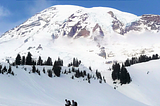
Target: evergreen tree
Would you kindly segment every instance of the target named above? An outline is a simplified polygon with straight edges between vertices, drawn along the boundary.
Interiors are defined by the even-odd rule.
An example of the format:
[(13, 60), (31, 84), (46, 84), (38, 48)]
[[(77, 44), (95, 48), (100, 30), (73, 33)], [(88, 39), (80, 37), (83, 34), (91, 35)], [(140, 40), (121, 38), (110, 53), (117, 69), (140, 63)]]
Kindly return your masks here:
[(126, 84), (131, 82), (131, 79), (129, 74), (127, 70), (124, 66), (125, 65), (122, 65), (121, 69), (120, 80), (121, 85), (122, 84)]
[(32, 60), (32, 64), (35, 65), (36, 65), (36, 61), (34, 60)]
[(21, 58), (20, 54), (18, 54), (15, 61), (16, 65), (20, 65), (21, 63)]
[(61, 67), (62, 65), (63, 67), (63, 59), (62, 61), (59, 57), (58, 60), (59, 61), (55, 61), (52, 69), (56, 76), (59, 77), (60, 77)]
[(114, 80), (118, 79), (119, 81), (120, 69), (120, 65), (118, 63), (114, 63), (116, 64), (113, 64), (112, 69), (113, 69), (112, 76), (113, 81)]
[(12, 72), (11, 67), (10, 65), (7, 73), (8, 75), (8, 73), (11, 74), (11, 70)]
[(3, 69), (2, 68), (2, 73), (8, 72), (7, 71), (7, 69), (5, 65)]
[(75, 63), (75, 58), (73, 58), (73, 66), (75, 66), (76, 62)]
[(46, 71), (48, 72), (48, 76), (51, 77), (52, 77), (52, 71), (50, 70)]
[(38, 60), (37, 65), (42, 65), (43, 61), (41, 58), (41, 56), (39, 56)]
[(21, 64), (24, 65), (26, 64), (25, 57), (26, 56), (22, 56), (22, 59)]
[(45, 68), (43, 68), (43, 73), (45, 73)]
[(85, 77), (86, 75), (86, 71), (84, 69), (83, 74)]
[(78, 61), (78, 59), (73, 58), (73, 65), (74, 67), (78, 67), (81, 62), (82, 61)]
[(58, 57), (57, 65), (62, 66), (63, 66), (63, 60), (62, 60), (59, 58)]
[(14, 76), (14, 72), (12, 70), (11, 74)]
[(70, 67), (68, 73), (71, 73)]
[(98, 79), (102, 80), (102, 77), (100, 71), (99, 73), (97, 69), (96, 71), (96, 75), (97, 79)]
[(152, 58), (153, 60), (158, 59), (159, 59), (159, 58), (158, 54), (154, 55), (153, 53)]
[(92, 71), (91, 66), (89, 66), (89, 70)]
[(75, 72), (75, 68), (73, 66), (72, 68), (72, 72)]
[(89, 73), (87, 74), (87, 78), (89, 81), (91, 77)]
[(58, 77), (60, 77), (61, 67), (53, 67), (54, 74)]
[(125, 66), (130, 66), (130, 60), (128, 58), (125, 62)]
[(48, 58), (45, 65), (52, 65), (52, 60), (49, 56)]
[(78, 78), (80, 77), (80, 73), (79, 68), (76, 72), (75, 77)]
[(26, 65), (33, 65), (32, 59), (32, 55), (29, 51), (26, 58)]
[(39, 75), (40, 75), (40, 71), (37, 69), (36, 71), (38, 74)]
[(35, 73), (36, 72), (36, 68), (34, 64), (32, 67), (32, 72)]

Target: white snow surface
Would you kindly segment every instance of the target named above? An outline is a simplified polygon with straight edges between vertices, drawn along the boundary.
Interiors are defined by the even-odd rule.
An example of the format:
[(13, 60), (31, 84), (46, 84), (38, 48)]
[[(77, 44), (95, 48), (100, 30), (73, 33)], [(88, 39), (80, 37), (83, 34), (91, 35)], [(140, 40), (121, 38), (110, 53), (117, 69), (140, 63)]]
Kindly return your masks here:
[[(29, 74), (32, 67), (30, 66), (20, 66), (17, 68), (12, 66), (12, 70), (15, 74), (15, 76), (4, 74), (5, 75), (0, 74), (0, 83), (1, 87), (0, 94), (0, 100), (1, 106), (57, 106), (61, 106), (65, 104), (64, 98), (65, 99), (73, 100), (77, 101), (79, 106), (107, 106), (105, 105), (114, 106), (120, 105), (123, 106), (160, 106), (159, 95), (160, 93), (159, 88), (160, 82), (159, 73), (159, 69), (160, 60), (155, 60), (149, 62), (137, 64), (127, 68), (132, 78), (132, 83), (125, 85), (118, 85), (120, 84), (113, 85), (110, 75), (111, 71), (104, 71), (102, 72), (106, 79), (108, 83), (99, 83), (98, 80), (91, 79), (91, 83), (82, 80), (82, 78), (78, 79), (71, 79), (71, 74), (63, 74), (59, 77), (51, 77), (53, 78), (48, 77), (47, 73), (44, 74), (42, 71), (43, 67), (47, 70), (52, 68), (51, 66), (36, 66), (41, 72), (40, 77), (38, 74), (34, 73)], [(81, 70), (86, 69), (82, 64), (79, 68)], [(68, 68), (64, 66), (61, 71)], [(25, 72), (24, 68), (28, 69)], [(114, 86), (117, 89), (113, 89)]]

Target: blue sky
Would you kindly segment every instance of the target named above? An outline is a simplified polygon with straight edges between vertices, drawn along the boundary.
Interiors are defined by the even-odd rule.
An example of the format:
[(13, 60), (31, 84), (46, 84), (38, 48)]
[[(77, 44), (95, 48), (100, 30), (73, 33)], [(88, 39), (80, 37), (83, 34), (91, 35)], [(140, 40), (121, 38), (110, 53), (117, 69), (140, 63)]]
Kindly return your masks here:
[(38, 12), (39, 12), (48, 7), (55, 5), (76, 5), (80, 6), (87, 7), (87, 8), (100, 6), (105, 7), (109, 7), (117, 9), (121, 11), (128, 12), (139, 16), (145, 14), (156, 14), (160, 15), (160, 0), (0, 0), (0, 34), (1, 34), (10, 29), (22, 23), (29, 18)]

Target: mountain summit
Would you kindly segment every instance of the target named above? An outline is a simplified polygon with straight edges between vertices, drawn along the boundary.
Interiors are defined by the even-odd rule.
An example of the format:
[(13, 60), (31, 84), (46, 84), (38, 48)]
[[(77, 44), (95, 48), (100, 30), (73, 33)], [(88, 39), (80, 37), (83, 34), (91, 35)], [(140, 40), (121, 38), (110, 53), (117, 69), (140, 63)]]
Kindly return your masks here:
[[(127, 40), (123, 38), (130, 35), (137, 34), (143, 34), (147, 32), (152, 33), (158, 33), (160, 29), (160, 16), (156, 15), (146, 15), (138, 16), (128, 13), (119, 11), (115, 9), (104, 7), (100, 7), (86, 8), (78, 6), (66, 5), (57, 5), (46, 9), (36, 14), (32, 17), (22, 24), (10, 30), (2, 35), (0, 39), (0, 44), (3, 45), (8, 42), (13, 42), (8, 44), (13, 47), (12, 49), (7, 46), (0, 46), (5, 47), (13, 51), (16, 51), (15, 54), (20, 53), (24, 53), (30, 50), (35, 50), (34, 52), (38, 50), (37, 48), (41, 47), (41, 48), (45, 49), (45, 45), (47, 49), (53, 47), (53, 46), (58, 48), (63, 47), (63, 49), (67, 45), (71, 44), (76, 45), (76, 48), (80, 48), (86, 46), (87, 51), (96, 51), (95, 53), (100, 55), (104, 57), (108, 56), (115, 55), (119, 52), (123, 53), (124, 52), (135, 45), (130, 43), (134, 42), (134, 43), (139, 41), (140, 37), (133, 37), (137, 40), (131, 40), (132, 38), (127, 38)], [(136, 50), (131, 50), (132, 53), (127, 53), (126, 55), (132, 55), (137, 54), (132, 52)], [(115, 45), (119, 47), (116, 50), (111, 47)], [(127, 45), (128, 47), (127, 49), (122, 46)], [(4, 54), (9, 54), (9, 52), (5, 51)], [(39, 50), (38, 53), (38, 55), (42, 54)], [(81, 37), (82, 38), (87, 38), (82, 41)], [(143, 50), (138, 50), (139, 53)], [(141, 46), (145, 45), (143, 42)], [(75, 42), (76, 39), (80, 39)], [(71, 45), (69, 47), (71, 50)], [(136, 45), (137, 48), (137, 42)], [(152, 46), (154, 45), (149, 45)], [(74, 49), (75, 45), (73, 48)]]

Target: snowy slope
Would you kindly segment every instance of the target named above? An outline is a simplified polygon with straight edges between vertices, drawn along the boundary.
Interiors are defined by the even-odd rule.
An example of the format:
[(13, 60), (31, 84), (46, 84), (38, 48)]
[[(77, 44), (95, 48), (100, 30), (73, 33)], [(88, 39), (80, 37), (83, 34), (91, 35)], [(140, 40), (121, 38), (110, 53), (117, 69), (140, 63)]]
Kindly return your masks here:
[[(73, 99), (77, 101), (79, 105), (80, 106), (103, 106), (108, 105), (115, 106), (119, 105), (128, 106), (128, 105), (133, 106), (147, 106), (147, 103), (141, 103), (145, 101), (134, 100), (133, 96), (129, 97), (128, 97), (124, 94), (116, 90), (111, 86), (106, 83), (102, 83), (102, 84), (98, 83), (98, 81), (92, 79), (90, 84), (87, 82), (80, 79), (74, 79), (74, 80), (70, 78), (71, 76), (69, 75), (61, 74), (61, 77), (54, 77), (52, 78), (48, 77), (47, 73), (44, 74), (41, 69), (45, 66), (38, 66), (37, 68), (42, 71), (40, 77), (38, 74), (33, 73), (29, 74), (30, 69), (31, 71), (31, 66), (19, 66), (19, 68), (13, 67), (12, 68), (16, 76), (8, 75), (3, 74), (5, 75), (0, 74), (0, 82), (1, 88), (0, 92), (1, 96), (0, 98), (0, 102), (2, 106), (33, 106), (61, 106), (65, 104), (64, 99), (68, 99), (72, 100)], [(53, 68), (51, 67), (44, 67), (47, 69)], [(28, 68), (25, 72), (24, 67)]]
[[(83, 81), (80, 77), (80, 79), (74, 78), (76, 79), (71, 79), (71, 74), (61, 74), (61, 77), (51, 77), (53, 78), (48, 77), (47, 73), (44, 74), (42, 71), (43, 67), (47, 70), (53, 68), (49, 66), (37, 66), (37, 68), (41, 71), (41, 75), (34, 73), (29, 74), (30, 70), (31, 70), (31, 66), (27, 66), (11, 67), (15, 74), (15, 76), (9, 75), (4, 74), (4, 75), (0, 74), (0, 84), (1, 86), (0, 95), (1, 93), (0, 102), (2, 106), (8, 105), (11, 106), (22, 106), (20, 105), (27, 106), (61, 106), (65, 104), (64, 99), (76, 100), (80, 106), (107, 106), (105, 105), (115, 106), (119, 105), (126, 106), (130, 105), (131, 106), (160, 106), (159, 97), (159, 81), (160, 83), (159, 74), (159, 69), (160, 60), (156, 60), (148, 62), (137, 64), (127, 68), (132, 78), (132, 82), (126, 85), (122, 85), (117, 84), (117, 89), (113, 89), (114, 86), (109, 75), (104, 74), (105, 72), (102, 73), (106, 76), (107, 83), (100, 83), (96, 80), (92, 79), (90, 85), (87, 81)], [(67, 67), (63, 67), (63, 69), (68, 69)], [(28, 68), (25, 72), (24, 68)], [(83, 70), (83, 67), (79, 68)]]
[(159, 69), (160, 60), (155, 60), (153, 61), (149, 61), (151, 62), (137, 64), (127, 68), (128, 69), (131, 76), (133, 80), (131, 84), (128, 86), (129, 85), (125, 85), (122, 87), (118, 88), (118, 91), (125, 94), (126, 96), (131, 97), (135, 100), (137, 100), (150, 106), (159, 106), (160, 104), (159, 98), (160, 93), (159, 89), (160, 83), (159, 84), (160, 79), (159, 74), (160, 76), (159, 72), (160, 68)]

